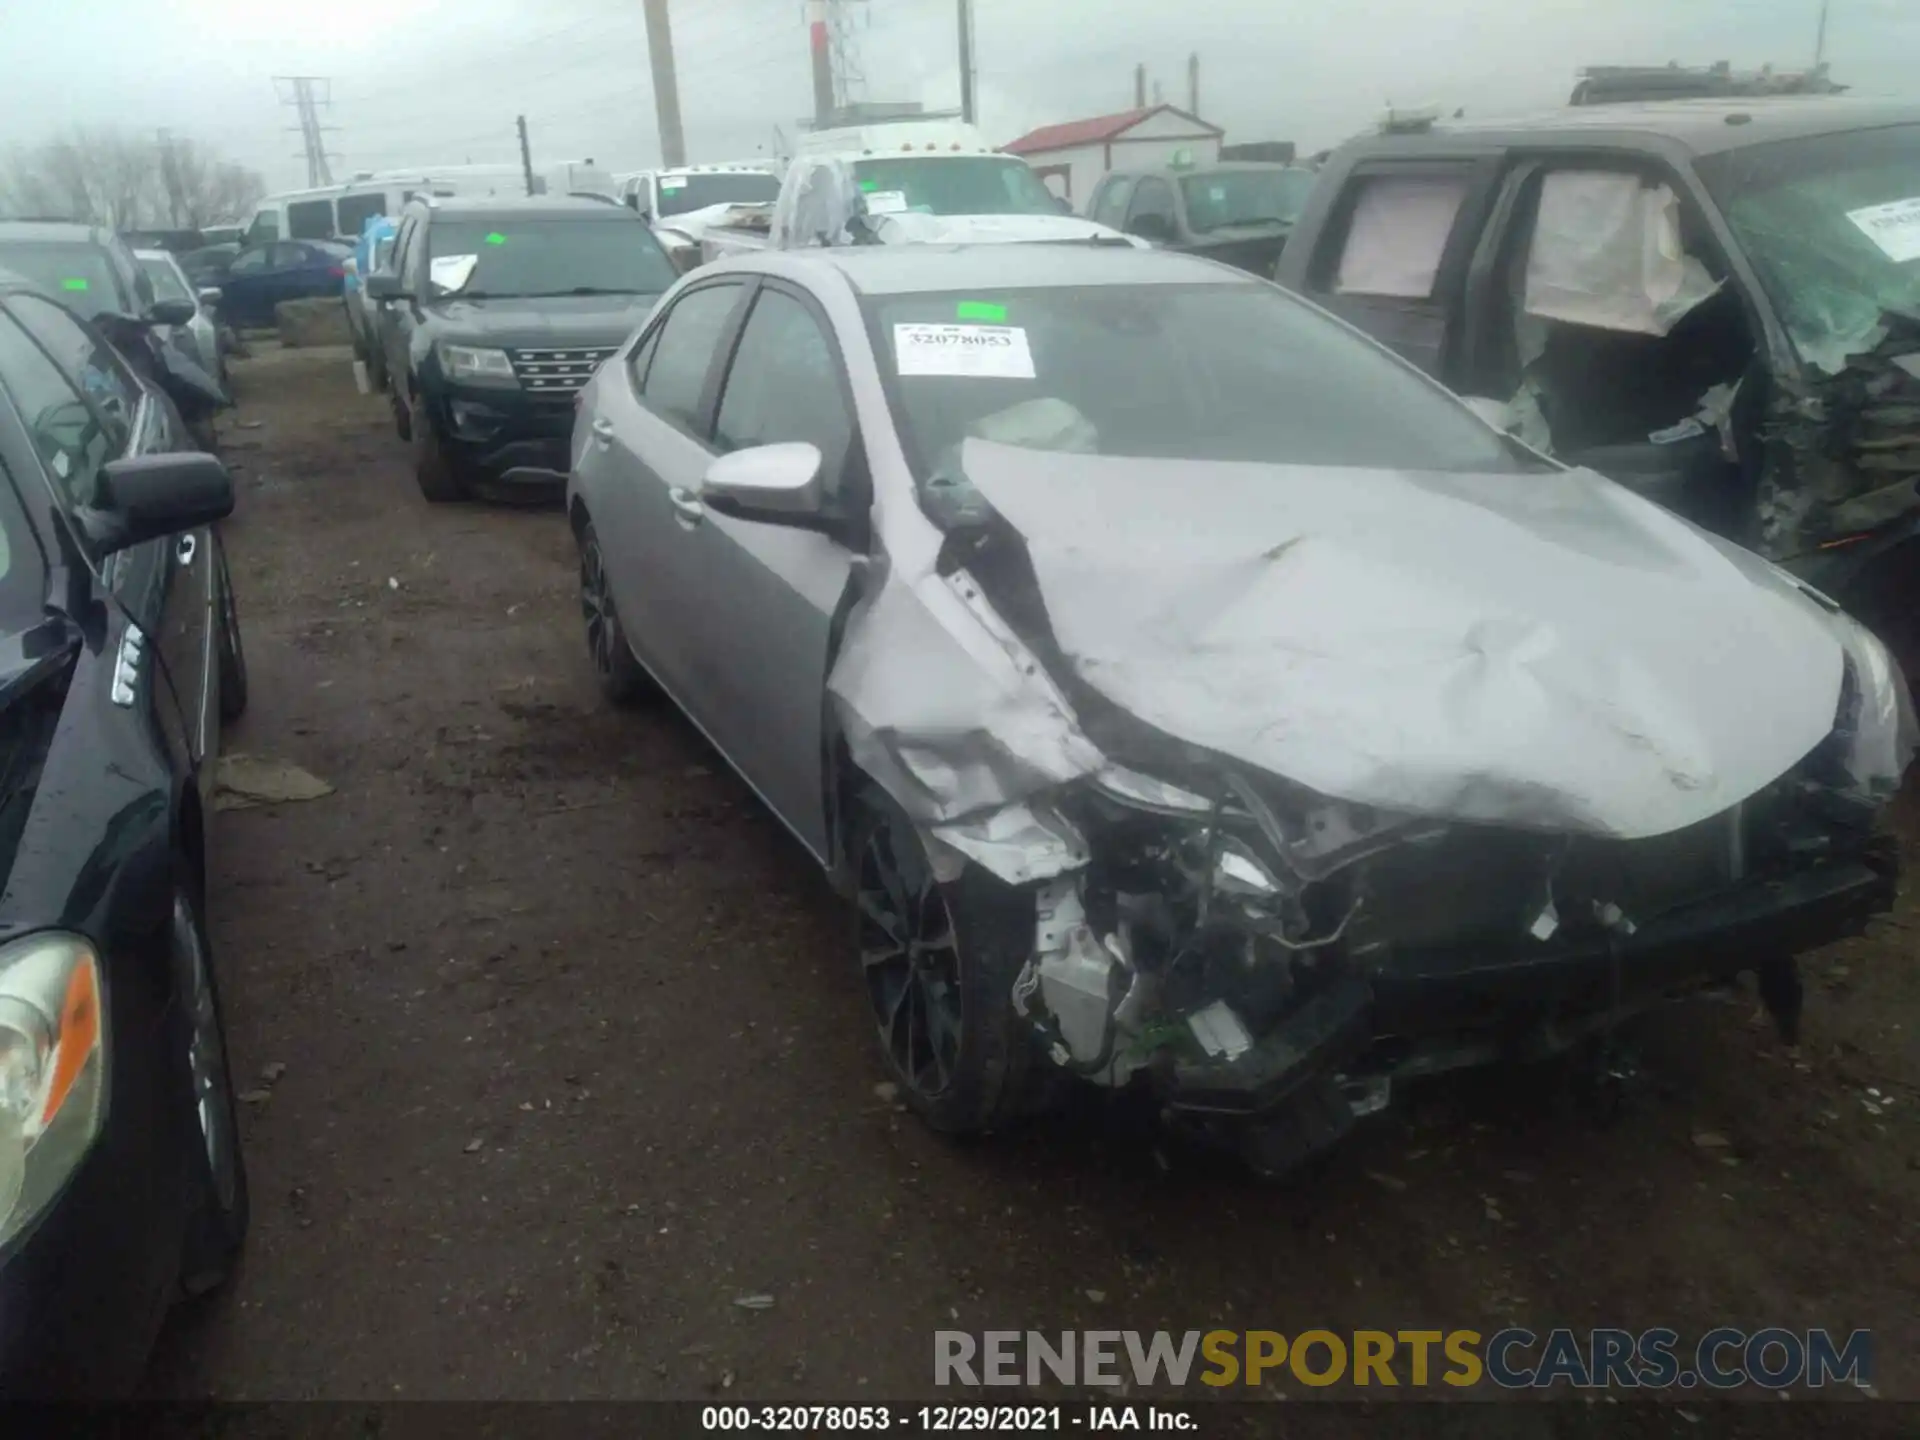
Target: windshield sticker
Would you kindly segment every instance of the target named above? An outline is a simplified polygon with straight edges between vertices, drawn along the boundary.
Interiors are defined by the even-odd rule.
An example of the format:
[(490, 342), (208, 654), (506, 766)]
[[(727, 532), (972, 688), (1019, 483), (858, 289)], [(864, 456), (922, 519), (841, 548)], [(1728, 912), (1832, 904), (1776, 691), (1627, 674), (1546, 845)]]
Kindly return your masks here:
[(664, 192), (672, 192), (685, 189), (688, 183), (686, 177), (662, 177), (659, 183), (659, 188)]
[(891, 191), (870, 191), (865, 193), (865, 202), (866, 212), (870, 214), (882, 214), (903, 213), (908, 209), (907, 198), (903, 191), (893, 190)]
[(1846, 216), (1890, 259), (1897, 263), (1920, 259), (1920, 196), (1849, 211)]
[(1223, 202), (1226, 198), (1226, 189), (1224, 185), (1211, 185), (1208, 189), (1209, 199), (1214, 202)]
[(893, 326), (897, 369), (901, 376), (930, 376), (1035, 379), (1035, 368), (1024, 328), (967, 324), (920, 324), (898, 323)]
[(987, 302), (969, 301), (960, 301), (956, 307), (956, 320), (963, 322), (975, 322), (996, 325), (1004, 325), (1007, 318), (1006, 306)]
[(430, 282), (447, 291), (457, 291), (464, 287), (470, 278), (479, 258), (477, 254), (434, 257), (430, 262)]
[(75, 292), (85, 292), (89, 290), (89, 280), (82, 278), (68, 278), (62, 280), (61, 285), (62, 291)]
[(498, 232), (491, 232), (484, 237), (484, 243), (497, 246), (506, 244), (506, 237), (502, 234)]
[(878, 189), (879, 182), (872, 180), (863, 180), (859, 182), (859, 189), (864, 192), (872, 192)]

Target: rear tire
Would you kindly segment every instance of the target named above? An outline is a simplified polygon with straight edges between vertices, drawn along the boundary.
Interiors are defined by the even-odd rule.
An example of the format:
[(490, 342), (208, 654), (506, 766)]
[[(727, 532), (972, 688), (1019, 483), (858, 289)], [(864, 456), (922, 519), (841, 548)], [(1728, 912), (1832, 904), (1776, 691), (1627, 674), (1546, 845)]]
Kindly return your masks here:
[(193, 1168), (201, 1189), (183, 1239), (180, 1287), (184, 1296), (200, 1296), (224, 1283), (237, 1263), (250, 1223), (249, 1187), (239, 1141), (239, 1128), (218, 985), (201, 913), (197, 880), (184, 880), (176, 889), (168, 930), (178, 1036), (189, 1079), (192, 1108), (187, 1132), (196, 1143)]
[(580, 595), (589, 651), (601, 691), (610, 702), (622, 707), (634, 704), (654, 692), (653, 681), (635, 656), (618, 615), (597, 536), (591, 521), (582, 521), (577, 533), (580, 561)]
[(448, 455), (430, 415), (416, 397), (409, 424), (414, 452), (414, 471), (417, 484), (423, 496), (431, 503), (456, 502), (466, 497), (467, 489), (454, 461)]
[(1034, 1111), (1045, 1090), (1044, 1059), (1030, 1028), (1012, 1007), (1011, 989), (1034, 945), (1035, 915), (1033, 899), (971, 864), (949, 885), (936, 881), (922, 841), (908, 817), (884, 795), (872, 790), (857, 801), (852, 852), (855, 878), (854, 948), (887, 1068), (906, 1102), (932, 1129), (967, 1136), (999, 1129)]

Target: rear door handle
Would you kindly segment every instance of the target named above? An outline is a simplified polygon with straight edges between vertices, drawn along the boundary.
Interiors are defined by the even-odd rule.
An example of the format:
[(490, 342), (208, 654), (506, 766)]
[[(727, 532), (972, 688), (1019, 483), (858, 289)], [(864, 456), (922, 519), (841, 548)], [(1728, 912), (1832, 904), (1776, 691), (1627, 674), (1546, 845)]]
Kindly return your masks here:
[(689, 528), (702, 523), (705, 513), (704, 504), (696, 494), (680, 487), (670, 487), (668, 497), (680, 523)]

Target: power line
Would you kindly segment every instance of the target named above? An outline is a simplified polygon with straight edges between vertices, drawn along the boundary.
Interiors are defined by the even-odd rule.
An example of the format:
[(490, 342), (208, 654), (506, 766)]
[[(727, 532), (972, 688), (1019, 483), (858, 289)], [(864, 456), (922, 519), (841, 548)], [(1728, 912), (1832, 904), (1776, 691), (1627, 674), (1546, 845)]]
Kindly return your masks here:
[(330, 81), (326, 77), (304, 76), (278, 76), (273, 78), (277, 89), (284, 84), (289, 89), (280, 92), (283, 103), (292, 104), (297, 112), (310, 189), (333, 184), (322, 131), (338, 128), (320, 125), (318, 108), (331, 105)]

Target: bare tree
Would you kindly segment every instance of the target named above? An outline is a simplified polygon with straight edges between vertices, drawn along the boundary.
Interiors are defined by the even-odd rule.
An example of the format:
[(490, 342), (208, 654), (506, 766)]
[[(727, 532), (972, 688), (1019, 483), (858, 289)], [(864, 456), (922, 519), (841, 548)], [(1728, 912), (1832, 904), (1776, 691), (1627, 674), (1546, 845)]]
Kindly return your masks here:
[(0, 169), (0, 213), (65, 218), (124, 229), (160, 225), (172, 228), (196, 228), (223, 220), (239, 220), (266, 191), (259, 173), (219, 157), (197, 141), (160, 134), (151, 140), (120, 129), (75, 128), (36, 147), (16, 149)]

